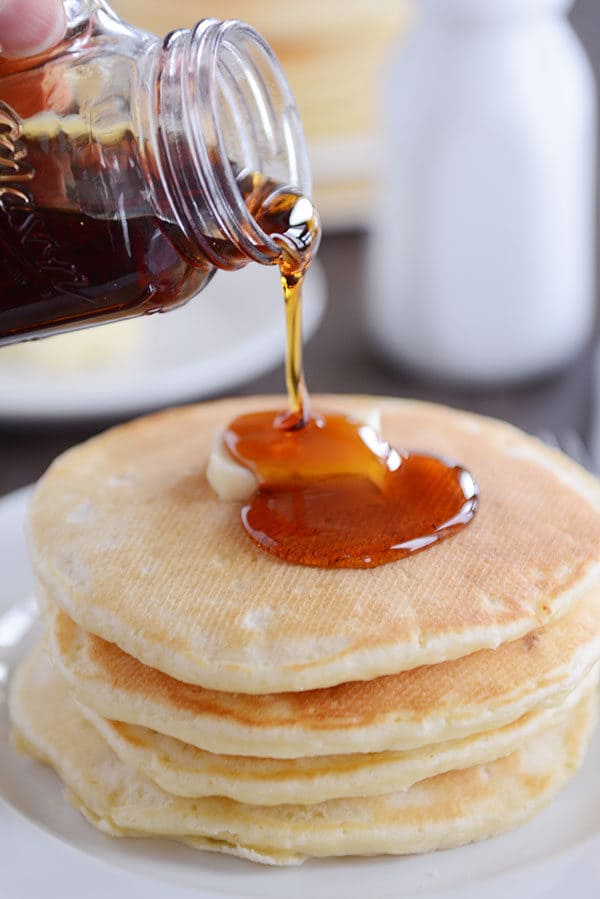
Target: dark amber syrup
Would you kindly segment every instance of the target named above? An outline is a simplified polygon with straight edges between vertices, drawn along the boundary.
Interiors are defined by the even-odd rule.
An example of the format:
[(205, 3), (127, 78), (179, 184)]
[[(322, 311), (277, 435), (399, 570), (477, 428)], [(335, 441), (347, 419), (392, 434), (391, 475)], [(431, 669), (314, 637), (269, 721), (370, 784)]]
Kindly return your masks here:
[(350, 417), (338, 414), (311, 414), (302, 369), (301, 304), (302, 281), (318, 242), (318, 221), (307, 200), (283, 191), (264, 201), (256, 216), (267, 232), (280, 242), (282, 249), (280, 268), (286, 307), (286, 378), (289, 407), (288, 412), (263, 412), (237, 417), (224, 433), (225, 444), (232, 456), (255, 474), (259, 485), (256, 494), (242, 510), (242, 522), (250, 537), (265, 551), (289, 562), (327, 568), (371, 568), (400, 558), (456, 533), (474, 517), (478, 502), (478, 487), (466, 469), (430, 455), (399, 452), (380, 439), (375, 429)]
[(292, 430), (282, 427), (270, 412), (240, 416), (229, 427), (224, 438), (231, 454), (255, 473), (260, 490), (242, 510), (242, 520), (249, 535), (262, 549), (290, 562), (329, 568), (368, 568), (398, 559), (455, 533), (473, 518), (478, 500), (476, 483), (466, 470), (429, 454), (399, 453), (380, 441), (374, 429), (340, 414), (312, 417), (302, 427)]

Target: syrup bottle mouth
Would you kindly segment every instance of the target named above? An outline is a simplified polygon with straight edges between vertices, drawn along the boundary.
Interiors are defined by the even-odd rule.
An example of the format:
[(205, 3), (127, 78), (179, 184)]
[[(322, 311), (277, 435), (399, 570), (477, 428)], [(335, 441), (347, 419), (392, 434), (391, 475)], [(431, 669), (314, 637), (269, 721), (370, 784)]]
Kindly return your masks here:
[[(311, 196), (310, 171), (301, 121), (290, 87), (271, 48), (252, 27), (238, 20), (203, 19), (192, 31), (175, 31), (165, 39), (157, 78), (158, 114), (161, 156), (168, 171), (171, 204), (184, 228), (205, 249), (206, 235), (210, 236), (208, 255), (222, 268), (236, 268), (250, 259), (269, 265), (281, 256), (281, 246), (262, 225), (254, 203), (248, 200), (249, 179), (257, 179), (257, 185), (250, 184), (250, 194), (256, 187), (273, 191), (283, 186), (303, 196)], [(221, 239), (241, 253), (217, 257)]]
[(280, 257), (279, 263), (282, 274), (295, 274), (297, 278), (303, 274), (317, 250), (321, 236), (320, 218), (311, 200), (298, 190), (282, 185), (254, 174), (240, 180), (246, 207), (252, 220), (260, 232), (272, 245), (276, 246)]

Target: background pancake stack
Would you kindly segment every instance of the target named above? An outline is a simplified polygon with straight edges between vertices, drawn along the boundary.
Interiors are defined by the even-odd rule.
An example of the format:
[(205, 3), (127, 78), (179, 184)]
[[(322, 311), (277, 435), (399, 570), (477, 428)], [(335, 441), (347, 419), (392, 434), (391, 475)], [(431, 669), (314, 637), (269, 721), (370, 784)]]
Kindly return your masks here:
[[(215, 434), (237, 414), (270, 404), (262, 397), (173, 410), (114, 429), (58, 458), (37, 488), (30, 516), (30, 546), (48, 626), (43, 642), (22, 665), (12, 683), (11, 714), (18, 745), (56, 768), (73, 802), (97, 826), (113, 835), (164, 835), (196, 846), (275, 864), (297, 863), (310, 856), (415, 852), (451, 846), (490, 836), (524, 821), (551, 800), (581, 764), (594, 726), (600, 645), (600, 490), (595, 480), (565, 458), (504, 424), (425, 404), (378, 399), (384, 436), (396, 445), (425, 449), (458, 459), (476, 475), (483, 502), (474, 522), (459, 535), (412, 557), (374, 569), (330, 571), (287, 565), (255, 548), (242, 531), (237, 503), (220, 503), (203, 477)], [(317, 407), (365, 412), (375, 401), (366, 398), (317, 398)]]
[(360, 0), (328, 0), (305, 0), (300, 4), (282, 3), (277, 0), (257, 0), (250, 4), (241, 0), (181, 0), (167, 5), (161, 0), (115, 0), (113, 7), (128, 21), (162, 35), (177, 27), (191, 27), (202, 17), (237, 18), (248, 21), (266, 38), (276, 52), (294, 92), (308, 140), (314, 184), (314, 197), (325, 227), (346, 228), (365, 225), (370, 217), (374, 174), (377, 170), (376, 120), (378, 111), (378, 84), (382, 66), (390, 47), (404, 35), (411, 18), (410, 0), (372, 0), (367, 4)]

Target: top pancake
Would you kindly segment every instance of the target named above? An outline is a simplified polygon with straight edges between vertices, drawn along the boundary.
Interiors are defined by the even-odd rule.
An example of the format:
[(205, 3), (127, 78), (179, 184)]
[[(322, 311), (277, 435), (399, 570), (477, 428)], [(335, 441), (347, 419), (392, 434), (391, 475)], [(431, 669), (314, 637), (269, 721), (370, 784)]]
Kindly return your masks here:
[(254, 693), (302, 690), (375, 677), (459, 657), (515, 639), (563, 612), (600, 576), (600, 488), (595, 480), (570, 460), (503, 423), (421, 402), (352, 397), (315, 397), (314, 408), (363, 412), (376, 404), (382, 411), (382, 434), (396, 446), (444, 454), (467, 466), (481, 484), (481, 505), (474, 522), (459, 534), (414, 556), (370, 570), (327, 570), (289, 565), (256, 548), (241, 528), (239, 503), (222, 503), (209, 488), (204, 472), (215, 434), (242, 411), (283, 407), (283, 400), (261, 397), (223, 401), (171, 410), (118, 427), (60, 456), (41, 480), (32, 502), (29, 524), (31, 558), (41, 587), (82, 627), (117, 645), (138, 659), (182, 681), (220, 690)]

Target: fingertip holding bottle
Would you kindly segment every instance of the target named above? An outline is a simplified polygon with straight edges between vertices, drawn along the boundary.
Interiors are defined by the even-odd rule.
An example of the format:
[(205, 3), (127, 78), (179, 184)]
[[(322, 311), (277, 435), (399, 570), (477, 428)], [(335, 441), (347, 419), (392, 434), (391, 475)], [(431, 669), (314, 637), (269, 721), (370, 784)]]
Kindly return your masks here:
[(11, 58), (35, 56), (57, 44), (63, 36), (66, 28), (66, 17), (63, 3), (59, 0), (0, 0), (0, 54)]

